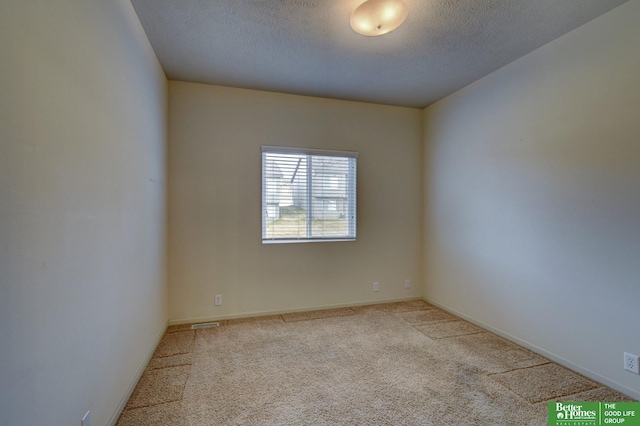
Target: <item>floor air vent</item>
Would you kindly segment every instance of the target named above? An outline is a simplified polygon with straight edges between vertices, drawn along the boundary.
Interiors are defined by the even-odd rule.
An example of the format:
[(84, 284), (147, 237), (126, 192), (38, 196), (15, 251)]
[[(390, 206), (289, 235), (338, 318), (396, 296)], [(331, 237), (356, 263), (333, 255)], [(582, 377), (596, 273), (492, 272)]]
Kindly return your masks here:
[(190, 327), (193, 329), (201, 329), (206, 328), (219, 327), (219, 322), (208, 322), (210, 323), (205, 323), (195, 324)]

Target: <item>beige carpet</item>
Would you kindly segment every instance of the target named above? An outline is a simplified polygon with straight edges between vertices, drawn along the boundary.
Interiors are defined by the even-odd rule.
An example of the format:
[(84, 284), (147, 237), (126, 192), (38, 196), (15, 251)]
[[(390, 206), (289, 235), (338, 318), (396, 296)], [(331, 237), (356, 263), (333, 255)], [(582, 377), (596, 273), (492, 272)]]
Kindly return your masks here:
[(192, 331), (189, 326), (174, 326), (169, 328), (119, 419), (118, 426), (167, 425), (177, 426), (240, 425), (546, 425), (548, 401), (632, 401), (628, 397), (556, 364), (547, 359), (421, 301), (396, 303), (223, 321), (220, 327)]

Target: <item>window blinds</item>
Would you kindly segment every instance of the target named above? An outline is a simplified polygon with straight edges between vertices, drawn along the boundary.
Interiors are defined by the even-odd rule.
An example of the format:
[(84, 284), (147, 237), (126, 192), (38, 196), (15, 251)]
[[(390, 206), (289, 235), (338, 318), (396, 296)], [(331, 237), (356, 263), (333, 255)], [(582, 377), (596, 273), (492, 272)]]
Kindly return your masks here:
[(262, 243), (354, 240), (356, 236), (356, 181), (357, 153), (353, 152), (287, 148), (283, 147), (262, 147)]

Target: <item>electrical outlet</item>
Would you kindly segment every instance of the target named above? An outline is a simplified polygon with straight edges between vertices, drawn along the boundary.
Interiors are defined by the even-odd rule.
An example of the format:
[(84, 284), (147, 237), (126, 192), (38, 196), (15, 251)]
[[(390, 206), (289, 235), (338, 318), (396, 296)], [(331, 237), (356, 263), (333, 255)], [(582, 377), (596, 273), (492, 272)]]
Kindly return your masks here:
[(90, 409), (84, 416), (81, 421), (81, 426), (90, 426)]
[(373, 285), (373, 290), (374, 292), (378, 292), (379, 290), (379, 284), (378, 282), (374, 282)]
[(214, 298), (214, 304), (215, 306), (219, 306), (222, 305), (222, 295), (215, 295)]
[(624, 352), (624, 369), (636, 374), (640, 374), (640, 372), (639, 357), (636, 355)]
[(405, 282), (405, 288), (407, 289), (411, 288), (411, 283), (410, 279), (406, 279)]

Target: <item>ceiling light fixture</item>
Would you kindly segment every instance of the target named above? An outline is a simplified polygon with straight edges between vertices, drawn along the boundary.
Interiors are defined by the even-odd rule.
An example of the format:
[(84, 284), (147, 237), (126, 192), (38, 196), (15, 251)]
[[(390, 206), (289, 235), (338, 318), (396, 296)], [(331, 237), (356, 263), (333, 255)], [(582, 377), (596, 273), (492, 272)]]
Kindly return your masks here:
[(351, 16), (350, 22), (353, 29), (358, 33), (367, 36), (378, 36), (386, 34), (399, 27), (405, 20), (408, 14), (408, 9), (405, 3), (401, 0), (367, 0), (355, 9)]

